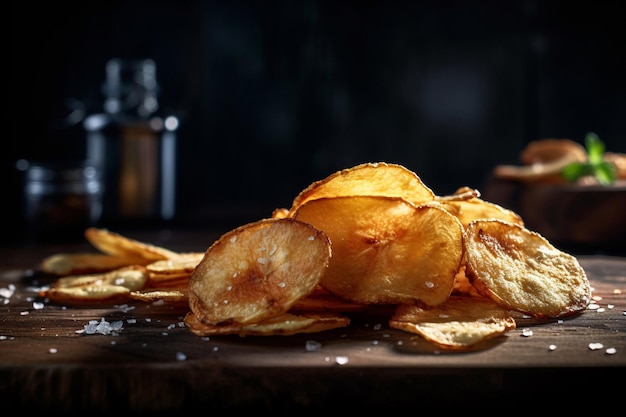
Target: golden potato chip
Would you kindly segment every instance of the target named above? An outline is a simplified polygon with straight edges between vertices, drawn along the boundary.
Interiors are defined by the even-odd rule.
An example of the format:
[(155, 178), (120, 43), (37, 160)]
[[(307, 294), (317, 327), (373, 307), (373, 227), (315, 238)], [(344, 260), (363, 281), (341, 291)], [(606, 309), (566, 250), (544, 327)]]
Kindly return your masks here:
[(366, 163), (338, 171), (321, 180), (312, 183), (295, 197), (289, 212), (291, 217), (299, 207), (308, 201), (323, 198), (353, 196), (376, 196), (399, 197), (417, 205), (434, 201), (435, 195), (431, 189), (427, 187), (417, 175), (402, 165), (381, 162), (377, 163)]
[(466, 187), (461, 187), (454, 194), (464, 198), (456, 199), (451, 196), (438, 199), (444, 209), (454, 215), (460, 220), (464, 227), (470, 222), (477, 219), (500, 219), (521, 225), (525, 225), (520, 215), (513, 211), (505, 208), (497, 204), (479, 198), (480, 193), (476, 190), (471, 190)]
[(457, 218), (438, 206), (416, 206), (401, 198), (378, 196), (351, 196), (309, 200), (298, 208), (294, 218), (308, 223), (325, 232), (331, 238), (333, 254), (328, 269), (321, 278), (320, 284), (335, 295), (349, 302), (381, 304), (412, 304), (420, 301), (428, 305), (435, 305), (444, 302), (450, 294), (456, 274), (460, 266), (463, 251), (462, 226)]
[(585, 162), (587, 159), (586, 149), (581, 145), (568, 139), (542, 139), (530, 142), (522, 152), (520, 157), (521, 161), (524, 165), (500, 165), (495, 167), (494, 172), (494, 176), (502, 179), (515, 180), (531, 183), (541, 182), (546, 183), (567, 183), (561, 174), (564, 167), (573, 162)]
[(364, 312), (370, 310), (370, 305), (366, 304), (360, 304), (348, 302), (329, 293), (323, 294), (311, 294), (298, 300), (289, 311), (292, 312), (314, 312), (312, 311), (321, 312), (347, 313), (350, 312)]
[(56, 280), (53, 286), (43, 291), (39, 294), (57, 303), (79, 304), (100, 303), (107, 301), (113, 301), (128, 297), (131, 291), (139, 290), (145, 287), (148, 280), (148, 274), (146, 270), (143, 266), (133, 265), (104, 273), (94, 274), (65, 276)]
[(169, 259), (154, 261), (145, 266), (150, 275), (150, 286), (154, 286), (169, 285), (168, 282), (178, 282), (184, 280), (188, 280), (191, 274), (204, 255), (204, 253), (185, 253)]
[(104, 253), (116, 256), (139, 258), (150, 260), (170, 259), (175, 257), (180, 254), (165, 248), (136, 240), (108, 230), (100, 228), (90, 227), (85, 230), (85, 238), (95, 247)]
[(219, 325), (206, 324), (201, 320), (192, 312), (188, 312), (184, 318), (184, 322), (193, 333), (199, 336), (230, 335), (249, 336), (286, 336), (301, 333), (315, 333), (327, 330), (348, 326), (350, 322), (349, 318), (338, 314), (324, 313), (313, 313), (297, 315), (289, 313), (284, 313), (277, 316), (265, 319), (257, 323), (245, 324), (238, 324), (234, 323)]
[(515, 310), (536, 317), (559, 317), (571, 315), (585, 309), (590, 301), (591, 294), (590, 285), (585, 272), (575, 257), (556, 248), (541, 235), (522, 226), (500, 220), (475, 220), (468, 225), (465, 234), (465, 251), (466, 272), (474, 287), (484, 296), (490, 298), (506, 309)]
[(108, 271), (126, 266), (137, 264), (138, 265), (144, 265), (150, 262), (140, 257), (119, 256), (102, 253), (57, 253), (44, 258), (41, 263), (41, 268), (42, 272), (54, 275), (69, 275), (95, 273)]
[(300, 299), (313, 291), (327, 267), (331, 254), (331, 243), (325, 233), (303, 222), (286, 219), (265, 219), (243, 225), (224, 234), (211, 245), (189, 279), (190, 308), (204, 323), (211, 324), (232, 323), (247, 324), (277, 316), (286, 312)]
[(389, 327), (420, 335), (431, 342), (444, 349), (466, 349), (483, 341), (503, 334), (516, 328), (516, 323), (510, 312), (487, 299), (452, 296), (444, 303), (431, 308), (424, 308), (413, 305), (399, 305), (389, 322)]

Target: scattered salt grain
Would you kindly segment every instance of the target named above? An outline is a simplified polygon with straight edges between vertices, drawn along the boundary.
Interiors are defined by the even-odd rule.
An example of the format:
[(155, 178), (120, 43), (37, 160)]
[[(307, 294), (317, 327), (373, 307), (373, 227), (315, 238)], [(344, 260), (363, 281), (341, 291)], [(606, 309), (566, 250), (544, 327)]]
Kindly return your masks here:
[(44, 308), (44, 303), (40, 302), (33, 302), (33, 308), (36, 310), (40, 310)]
[(553, 351), (556, 350), (557, 346), (553, 344), (551, 344), (550, 346), (549, 344), (549, 348), (548, 346), (549, 351)]
[(176, 355), (176, 360), (180, 361), (184, 361), (187, 358), (185, 354), (181, 352), (177, 352)]
[(49, 348), (49, 353), (54, 354), (58, 352), (59, 351), (55, 348)]
[(434, 287), (434, 283), (429, 281), (427, 281), (426, 280), (425, 285), (428, 288), (432, 288)]
[(19, 315), (24, 316), (29, 315), (29, 312), (27, 311), (23, 311), (19, 313), (21, 314)]
[(322, 346), (320, 342), (312, 340), (307, 340), (305, 343), (305, 350), (308, 352), (316, 351), (320, 350)]
[(335, 362), (339, 365), (344, 365), (348, 363), (349, 361), (348, 357), (346, 356), (338, 356), (335, 358)]
[(377, 324), (375, 325), (374, 325), (373, 329), (376, 330), (380, 330), (382, 326), (382, 324)]
[(588, 346), (590, 350), (596, 350), (604, 348), (602, 343), (590, 343)]
[(532, 330), (528, 328), (523, 328), (522, 331), (521, 336), (525, 337), (529, 337), (533, 335), (533, 331)]
[(84, 326), (84, 330), (86, 334), (92, 334), (99, 333), (104, 335), (108, 335), (117, 332), (123, 328), (123, 321), (115, 321), (110, 323), (103, 318), (99, 321), (95, 320), (90, 320), (88, 324)]
[(135, 324), (137, 320), (134, 318), (130, 318), (132, 319), (127, 319), (127, 323), (130, 324)]
[(606, 354), (611, 355), (615, 354), (617, 352), (616, 348), (610, 347), (612, 348), (607, 348), (605, 352)]

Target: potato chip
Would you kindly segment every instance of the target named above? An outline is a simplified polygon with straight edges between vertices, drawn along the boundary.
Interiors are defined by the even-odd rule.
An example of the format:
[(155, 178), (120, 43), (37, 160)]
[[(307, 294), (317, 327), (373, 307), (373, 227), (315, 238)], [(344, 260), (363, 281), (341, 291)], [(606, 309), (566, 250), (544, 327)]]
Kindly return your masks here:
[(85, 237), (94, 247), (107, 254), (117, 256), (139, 258), (150, 260), (170, 259), (176, 257), (178, 253), (165, 248), (136, 240), (108, 230), (100, 228), (90, 227), (85, 230)]
[(397, 307), (395, 313), (389, 321), (389, 327), (420, 335), (441, 348), (463, 350), (489, 339), (498, 336), (516, 328), (516, 323), (509, 311), (497, 305), (490, 300), (456, 296), (451, 296), (446, 302), (435, 307), (425, 308), (413, 305), (401, 305)]
[(44, 258), (41, 263), (41, 268), (42, 272), (53, 275), (71, 275), (104, 272), (130, 265), (144, 265), (150, 262), (144, 258), (112, 255), (101, 253), (57, 253)]
[(193, 333), (199, 336), (230, 335), (249, 336), (286, 336), (301, 333), (314, 333), (348, 326), (350, 322), (350, 318), (338, 314), (324, 313), (313, 313), (297, 315), (288, 313), (284, 313), (274, 317), (268, 318), (257, 323), (245, 324), (238, 324), (234, 323), (219, 325), (207, 324), (203, 322), (192, 312), (188, 312), (184, 318), (184, 322)]
[(45, 290), (41, 291), (40, 295), (49, 298), (52, 302), (71, 304), (83, 304), (109, 302), (127, 298), (131, 291), (139, 290), (145, 287), (148, 281), (148, 274), (146, 270), (143, 266), (133, 265), (104, 273), (94, 274), (65, 276), (56, 280), (53, 286)]
[(322, 198), (354, 196), (376, 196), (399, 197), (417, 205), (434, 201), (435, 195), (431, 189), (427, 187), (417, 175), (402, 165), (381, 162), (377, 163), (366, 163), (338, 171), (321, 180), (312, 183), (298, 194), (293, 201), (289, 214), (291, 217), (299, 207), (308, 201)]
[(327, 267), (331, 254), (331, 243), (325, 233), (305, 223), (291, 219), (265, 219), (243, 225), (224, 234), (211, 245), (189, 279), (190, 309), (206, 324), (235, 323), (244, 324), (253, 323), (285, 313), (300, 299), (313, 291)]
[(435, 305), (444, 302), (451, 292), (455, 275), (460, 266), (463, 251), (462, 226), (457, 218), (438, 206), (416, 206), (401, 198), (378, 196), (351, 196), (309, 200), (298, 208), (294, 218), (308, 223), (325, 232), (331, 238), (333, 255), (328, 268), (319, 283), (336, 296), (353, 303), (393, 304), (422, 302), (428, 305)]
[(184, 253), (170, 259), (154, 261), (145, 266), (150, 275), (150, 286), (156, 286), (169, 285), (168, 282), (178, 282), (184, 280), (188, 280), (194, 270), (204, 255), (204, 253)]
[(587, 159), (586, 149), (581, 145), (568, 139), (543, 139), (530, 142), (522, 152), (520, 158), (524, 165), (498, 165), (494, 170), (494, 176), (502, 179), (515, 180), (530, 183), (542, 182), (545, 183), (567, 183), (561, 174), (564, 167), (573, 162), (585, 162)]
[(522, 226), (500, 220), (475, 220), (468, 225), (465, 234), (465, 253), (466, 271), (474, 287), (484, 296), (490, 298), (506, 309), (515, 310), (536, 317), (546, 318), (568, 316), (585, 309), (590, 301), (591, 294), (590, 285), (585, 272), (575, 257), (556, 248), (537, 232), (531, 231)]
[(465, 228), (472, 220), (483, 219), (500, 219), (521, 225), (525, 225), (520, 215), (513, 211), (505, 208), (497, 204), (479, 198), (480, 193), (476, 190), (472, 190), (467, 187), (461, 187), (454, 194), (464, 198), (456, 199), (452, 197), (446, 198), (438, 199), (444, 209), (457, 217)]

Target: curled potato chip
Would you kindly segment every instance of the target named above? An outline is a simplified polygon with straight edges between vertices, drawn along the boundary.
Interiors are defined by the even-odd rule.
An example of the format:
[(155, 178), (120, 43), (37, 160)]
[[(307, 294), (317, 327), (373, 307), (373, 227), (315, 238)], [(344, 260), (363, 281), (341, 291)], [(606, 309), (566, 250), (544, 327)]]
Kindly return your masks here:
[(479, 293), (491, 299), (504, 308), (521, 312), (538, 318), (559, 317), (571, 315), (586, 308), (591, 298), (590, 285), (585, 272), (575, 257), (556, 248), (537, 232), (531, 231), (522, 226), (500, 220), (474, 220), (465, 230), (465, 253), (466, 273)]
[(312, 183), (295, 197), (288, 215), (292, 217), (299, 207), (308, 201), (322, 198), (354, 196), (376, 196), (399, 197), (417, 205), (434, 201), (435, 195), (414, 172), (401, 165), (382, 162), (376, 163), (366, 163), (338, 171), (321, 180)]
[(543, 139), (530, 142), (522, 152), (520, 158), (524, 165), (500, 165), (495, 167), (494, 172), (494, 176), (504, 179), (513, 180), (517, 180), (530, 183), (536, 182), (553, 183), (564, 183), (567, 181), (560, 175), (564, 167), (573, 162), (585, 162), (587, 159), (587, 154), (585, 148), (581, 145), (568, 139)]
[[(480, 193), (467, 187), (461, 187), (456, 191), (454, 195), (447, 198), (437, 199), (443, 208), (458, 218), (465, 228), (471, 221), (478, 219), (499, 219), (522, 225), (525, 225), (520, 215), (513, 211), (505, 208), (497, 204), (479, 198)], [(458, 199), (454, 198), (455, 195), (464, 197)]]
[(133, 265), (104, 273), (66, 276), (58, 279), (50, 288), (42, 291), (40, 295), (46, 297), (52, 301), (60, 303), (75, 304), (101, 303), (107, 301), (113, 301), (128, 297), (131, 291), (139, 290), (145, 287), (148, 281), (148, 274), (146, 270), (143, 266)]
[(234, 323), (219, 325), (206, 324), (199, 319), (193, 312), (188, 312), (184, 318), (184, 322), (193, 333), (199, 336), (228, 335), (251, 336), (286, 336), (301, 333), (315, 333), (327, 330), (348, 326), (350, 322), (350, 318), (338, 314), (326, 313), (314, 313), (298, 314), (284, 313), (274, 317), (268, 318), (256, 323), (244, 324), (238, 324)]
[(438, 206), (416, 206), (401, 198), (378, 196), (350, 196), (309, 200), (298, 208), (294, 218), (308, 223), (325, 232), (331, 238), (333, 254), (328, 269), (321, 278), (320, 284), (336, 296), (353, 303), (393, 304), (422, 302), (428, 305), (440, 304), (446, 300), (452, 289), (455, 275), (460, 267), (463, 252), (462, 227), (458, 219)]
[(253, 323), (285, 313), (300, 299), (313, 291), (327, 267), (331, 254), (331, 245), (328, 236), (323, 232), (305, 223), (288, 218), (282, 219), (265, 219), (243, 225), (223, 235), (211, 245), (189, 279), (190, 308), (204, 323), (211, 324), (233, 323), (246, 324)]
[(104, 253), (116, 256), (139, 258), (150, 260), (170, 259), (179, 255), (178, 253), (165, 248), (136, 240), (111, 231), (106, 229), (91, 227), (85, 230), (85, 237), (92, 245)]
[(487, 299), (481, 299), (470, 297), (452, 296), (444, 303), (431, 308), (424, 308), (413, 305), (401, 305), (397, 307), (395, 313), (389, 321), (390, 327), (409, 332), (418, 334), (441, 348), (450, 349), (466, 349), (483, 341), (503, 334), (516, 328), (516, 323), (510, 312)]
[(70, 275), (103, 272), (135, 264), (142, 265), (151, 262), (140, 257), (134, 257), (111, 255), (103, 253), (57, 253), (44, 258), (41, 263), (41, 268), (42, 272), (54, 275)]

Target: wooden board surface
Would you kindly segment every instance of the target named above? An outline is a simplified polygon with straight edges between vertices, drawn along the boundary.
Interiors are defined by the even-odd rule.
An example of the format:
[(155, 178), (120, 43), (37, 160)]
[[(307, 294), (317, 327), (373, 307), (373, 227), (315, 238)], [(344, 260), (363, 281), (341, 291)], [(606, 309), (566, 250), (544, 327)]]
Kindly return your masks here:
[[(0, 306), (0, 385), (2, 395), (26, 409), (80, 411), (96, 409), (100, 413), (119, 411), (167, 412), (201, 406), (207, 410), (238, 409), (283, 411), (287, 413), (302, 410), (325, 410), (340, 402), (356, 402), (354, 410), (392, 409), (413, 404), (418, 400), (441, 400), (450, 405), (471, 403), (470, 397), (496, 401), (514, 390), (533, 389), (548, 395), (572, 394), (581, 389), (589, 395), (612, 395), (618, 391), (617, 377), (623, 380), (626, 358), (626, 257), (582, 256), (580, 260), (592, 284), (599, 309), (588, 310), (573, 318), (543, 321), (519, 317), (516, 330), (479, 346), (471, 352), (453, 353), (440, 350), (419, 337), (387, 327), (388, 315), (366, 316), (353, 315), (350, 327), (315, 334), (267, 337), (218, 336), (207, 338), (196, 337), (181, 323), (187, 307), (137, 302), (126, 305), (82, 308), (35, 304), (37, 288), (45, 283), (36, 275), (23, 277), (5, 268), (0, 286), (6, 291), (16, 290)], [(123, 328), (114, 335), (80, 333), (89, 320), (104, 320), (110, 322), (123, 320)], [(317, 350), (306, 350), (309, 340), (320, 344)], [(13, 251), (14, 259), (25, 260), (27, 255)], [(590, 349), (591, 344), (601, 344), (602, 348)]]

